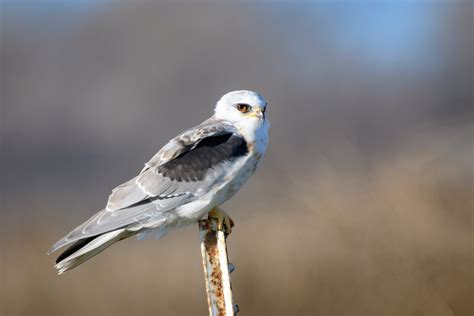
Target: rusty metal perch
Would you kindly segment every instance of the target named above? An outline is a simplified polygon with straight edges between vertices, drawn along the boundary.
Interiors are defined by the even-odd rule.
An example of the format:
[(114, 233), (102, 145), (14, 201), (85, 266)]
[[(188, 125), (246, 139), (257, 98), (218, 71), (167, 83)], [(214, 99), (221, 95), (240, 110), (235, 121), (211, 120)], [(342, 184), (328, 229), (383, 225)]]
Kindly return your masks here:
[(223, 218), (227, 215), (216, 208), (209, 212), (208, 218), (199, 221), (202, 260), (205, 276), (207, 297), (210, 316), (233, 316), (237, 314), (238, 310), (238, 306), (233, 302), (230, 278), (230, 273), (234, 270), (234, 266), (228, 262), (226, 239), (232, 228), (225, 224)]

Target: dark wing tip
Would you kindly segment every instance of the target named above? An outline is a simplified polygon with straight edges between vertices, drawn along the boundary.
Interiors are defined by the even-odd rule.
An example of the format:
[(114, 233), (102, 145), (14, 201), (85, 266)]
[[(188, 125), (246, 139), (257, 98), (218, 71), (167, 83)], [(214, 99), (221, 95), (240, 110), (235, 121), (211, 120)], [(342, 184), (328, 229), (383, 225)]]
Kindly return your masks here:
[(89, 237), (81, 239), (74, 243), (58, 256), (55, 262), (56, 264), (68, 257), (85, 246), (100, 235), (96, 235), (96, 236)]

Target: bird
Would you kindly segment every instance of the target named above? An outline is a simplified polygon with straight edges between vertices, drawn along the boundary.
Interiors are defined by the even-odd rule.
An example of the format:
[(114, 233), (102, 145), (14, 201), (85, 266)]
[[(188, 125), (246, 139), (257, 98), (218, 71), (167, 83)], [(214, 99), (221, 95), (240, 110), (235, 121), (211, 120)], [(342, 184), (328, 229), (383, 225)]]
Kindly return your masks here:
[(72, 269), (98, 254), (116, 242), (135, 235), (139, 238), (147, 238), (150, 234), (159, 239), (174, 229), (196, 223), (210, 212), (218, 215), (220, 222), (230, 228), (231, 219), (219, 206), (235, 195), (260, 164), (267, 148), (269, 123), (266, 114), (267, 101), (259, 93), (247, 90), (237, 90), (223, 95), (216, 104), (213, 115), (202, 123), (183, 132), (166, 143), (146, 164), (138, 175), (113, 189), (105, 207), (59, 240), (48, 250), (48, 255), (63, 247), (68, 246), (56, 259), (55, 266), (59, 275)]

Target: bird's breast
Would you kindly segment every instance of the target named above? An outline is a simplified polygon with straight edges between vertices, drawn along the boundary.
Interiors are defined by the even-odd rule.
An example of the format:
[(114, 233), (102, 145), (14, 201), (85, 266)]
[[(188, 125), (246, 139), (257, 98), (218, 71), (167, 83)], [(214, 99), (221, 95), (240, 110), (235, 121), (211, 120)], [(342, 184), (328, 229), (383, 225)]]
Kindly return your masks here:
[(260, 163), (266, 150), (268, 139), (268, 126), (266, 123), (265, 125), (251, 133), (243, 133), (241, 134), (244, 138), (247, 144), (248, 153), (244, 156), (240, 157), (233, 161), (229, 167), (225, 177), (222, 180), (221, 184), (215, 192), (215, 194), (217, 205), (221, 204), (235, 195), (254, 172)]

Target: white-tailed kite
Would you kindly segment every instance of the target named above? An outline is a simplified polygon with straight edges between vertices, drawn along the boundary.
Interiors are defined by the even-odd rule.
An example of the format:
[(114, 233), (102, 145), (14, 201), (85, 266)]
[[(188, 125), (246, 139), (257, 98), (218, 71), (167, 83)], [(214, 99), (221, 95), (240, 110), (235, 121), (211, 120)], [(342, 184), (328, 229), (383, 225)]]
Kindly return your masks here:
[(99, 253), (117, 241), (124, 239), (136, 234), (143, 236), (154, 231), (158, 239), (172, 229), (185, 225), (195, 223), (211, 210), (232, 197), (251, 175), (259, 164), (267, 147), (269, 123), (264, 114), (267, 104), (263, 97), (255, 92), (243, 90), (227, 93), (217, 102), (214, 115), (199, 125), (182, 133), (168, 142), (146, 165), (139, 175), (114, 189), (109, 197), (106, 208), (100, 211), (72, 231), (52, 246), (48, 253), (49, 254), (66, 245), (71, 245), (57, 258), (55, 266), (60, 274), (75, 267)]

